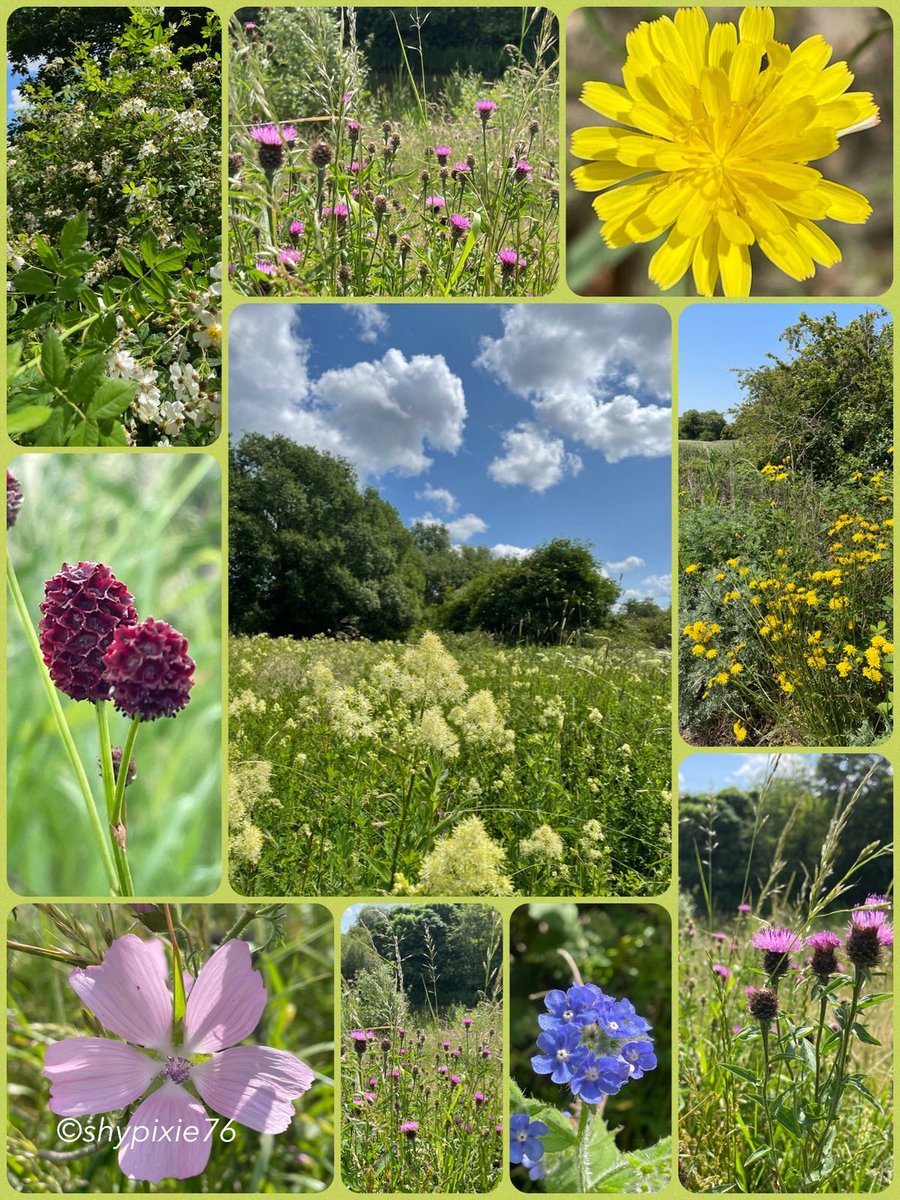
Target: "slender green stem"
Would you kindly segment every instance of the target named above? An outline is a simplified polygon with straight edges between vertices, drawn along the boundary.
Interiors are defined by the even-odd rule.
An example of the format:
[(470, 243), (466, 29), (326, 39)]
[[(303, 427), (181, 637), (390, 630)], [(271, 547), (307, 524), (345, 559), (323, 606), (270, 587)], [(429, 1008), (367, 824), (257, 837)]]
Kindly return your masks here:
[(815, 1045), (815, 1084), (814, 1097), (817, 1104), (819, 1100), (821, 1075), (821, 1046), (827, 1008), (827, 996), (823, 988), (820, 1000), (819, 1019)]
[(410, 774), (409, 786), (404, 796), (398, 829), (392, 855), (388, 888), (393, 889), (402, 841), (405, 833), (407, 817), (413, 793), (416, 777), (416, 769), (413, 765)]
[(579, 1115), (576, 1137), (576, 1163), (577, 1193), (586, 1194), (589, 1190), (589, 1140), (590, 1106), (582, 1099)]
[[(127, 856), (125, 837), (125, 827), (120, 813), (117, 814), (116, 801), (117, 782), (112, 757), (107, 701), (98, 701), (95, 706), (97, 714), (99, 736), (101, 769), (114, 858), (119, 882), (119, 891), (122, 896), (134, 896), (134, 887)], [(123, 758), (119, 772), (120, 779), (127, 775), (127, 760)]]
[(774, 1128), (770, 1110), (768, 1088), (770, 1073), (769, 1047), (768, 1043), (769, 1033), (768, 1025), (763, 1021), (761, 1027), (764, 1061), (764, 1071), (762, 1087), (762, 1092), (769, 1139), (769, 1146), (773, 1177), (776, 1185), (775, 1190), (783, 1193), (784, 1189), (779, 1171), (777, 1154), (775, 1144)]
[(141, 720), (140, 716), (135, 716), (132, 721), (125, 739), (119, 773), (116, 783), (112, 819), (115, 825), (124, 823), (124, 800), (129, 765), (133, 756), (133, 751)]
[(827, 1137), (829, 1129), (836, 1116), (838, 1106), (844, 1091), (843, 1075), (847, 1059), (862, 988), (866, 977), (866, 972), (856, 966), (850, 1009), (844, 1028), (836, 1062), (825, 1086), (831, 1086), (831, 1096), (823, 1130), (817, 1148), (821, 1148)]
[(55, 722), (83, 797), (88, 818), (112, 892), (115, 895), (118, 883), (117, 874), (93, 793), (60, 702), (58, 694), (43, 660), (37, 633), (32, 623), (15, 571), (11, 557), (7, 550), (7, 577), (13, 598), (25, 635), (33, 654)]

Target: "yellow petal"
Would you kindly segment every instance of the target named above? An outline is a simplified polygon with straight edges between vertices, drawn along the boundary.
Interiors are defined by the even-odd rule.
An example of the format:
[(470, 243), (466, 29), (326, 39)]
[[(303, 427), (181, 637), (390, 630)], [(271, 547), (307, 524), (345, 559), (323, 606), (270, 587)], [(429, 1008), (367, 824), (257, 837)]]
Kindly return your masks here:
[(571, 153), (577, 157), (587, 159), (597, 159), (615, 156), (620, 141), (625, 135), (635, 136), (631, 131), (609, 126), (589, 126), (577, 129), (573, 132), (571, 142)]
[(659, 247), (652, 257), (649, 264), (649, 277), (661, 290), (667, 290), (676, 284), (684, 275), (694, 255), (697, 239), (683, 236), (676, 229), (672, 229), (664, 243)]
[(721, 120), (728, 117), (731, 111), (731, 97), (728, 76), (721, 68), (705, 68), (701, 75), (700, 88), (703, 104), (707, 112), (715, 120)]
[(574, 169), (570, 174), (577, 190), (584, 191), (599, 191), (631, 178), (641, 173), (642, 168), (634, 168), (614, 161), (591, 162)]
[(762, 52), (760, 47), (742, 40), (736, 48), (731, 60), (729, 71), (729, 80), (731, 95), (736, 105), (745, 105), (752, 95), (758, 78)]
[(729, 22), (715, 23), (710, 36), (708, 58), (710, 67), (717, 67), (727, 72), (729, 71), (731, 60), (737, 45), (737, 31), (735, 26)]
[(706, 14), (702, 8), (679, 9), (675, 14), (674, 21), (686, 51), (685, 70), (692, 82), (697, 83), (700, 72), (706, 64), (707, 47), (709, 38), (709, 24)]
[(693, 90), (682, 70), (669, 62), (657, 68), (653, 75), (653, 83), (662, 99), (682, 121), (691, 121), (693, 117)]
[(864, 223), (872, 213), (872, 207), (864, 195), (850, 188), (832, 181), (822, 180), (818, 186), (818, 192), (824, 195), (828, 203), (828, 216), (847, 223)]
[(696, 288), (700, 295), (710, 297), (714, 295), (716, 282), (718, 277), (718, 227), (712, 222), (706, 229), (702, 237), (697, 240), (692, 261), (692, 272)]
[(661, 189), (648, 205), (648, 213), (651, 218), (662, 227), (667, 227), (678, 217), (694, 190), (693, 185), (689, 179), (677, 178)]
[(792, 53), (792, 65), (802, 65), (810, 68), (818, 74), (823, 71), (830, 60), (832, 53), (832, 48), (822, 35), (816, 34), (806, 39), (795, 48)]
[(755, 240), (755, 236), (751, 227), (737, 214), (728, 210), (720, 210), (716, 216), (722, 233), (732, 242), (736, 244), (750, 246)]
[(763, 49), (774, 36), (775, 24), (773, 10), (767, 7), (745, 7), (741, 13), (739, 21), (740, 38), (742, 42), (754, 43)]
[(834, 241), (822, 230), (810, 221), (801, 219), (796, 223), (796, 233), (801, 244), (814, 260), (825, 267), (831, 267), (840, 262), (842, 258), (841, 251)]
[(812, 277), (815, 273), (815, 266), (812, 258), (803, 247), (795, 235), (787, 234), (760, 235), (758, 239), (760, 249), (777, 267), (792, 278), (801, 281)]
[(748, 246), (731, 241), (724, 232), (720, 232), (718, 244), (718, 265), (721, 276), (724, 295), (730, 298), (748, 296), (750, 292), (751, 278), (751, 260)]
[(676, 137), (678, 132), (676, 123), (665, 108), (660, 105), (654, 105), (644, 101), (638, 101), (633, 104), (630, 114), (628, 124), (647, 133), (667, 139), (672, 139)]
[(708, 199), (700, 191), (695, 189), (690, 192), (678, 216), (677, 227), (681, 233), (687, 236), (698, 236), (706, 229), (713, 215), (713, 210)]
[(611, 120), (627, 123), (628, 114), (633, 104), (633, 99), (624, 88), (610, 83), (589, 81), (584, 84), (581, 95), (581, 103)]

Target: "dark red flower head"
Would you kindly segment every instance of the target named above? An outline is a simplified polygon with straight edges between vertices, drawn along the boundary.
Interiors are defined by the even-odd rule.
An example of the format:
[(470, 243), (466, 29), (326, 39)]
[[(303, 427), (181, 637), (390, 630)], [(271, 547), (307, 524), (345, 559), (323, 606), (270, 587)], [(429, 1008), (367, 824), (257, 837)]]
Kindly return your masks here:
[(16, 477), (7, 469), (7, 529), (14, 527), (23, 499), (21, 489)]
[(110, 696), (119, 711), (129, 716), (149, 720), (174, 715), (187, 705), (194, 682), (193, 675), (195, 664), (187, 653), (188, 643), (186, 638), (166, 622), (149, 617), (142, 623), (117, 629), (103, 659)]
[(59, 573), (45, 583), (45, 598), (40, 607), (39, 639), (44, 661), (57, 688), (74, 700), (102, 701), (109, 698), (109, 685), (105, 676), (103, 657), (117, 628), (135, 625), (137, 618), (132, 596), (106, 565), (80, 561), (77, 566), (63, 565)]

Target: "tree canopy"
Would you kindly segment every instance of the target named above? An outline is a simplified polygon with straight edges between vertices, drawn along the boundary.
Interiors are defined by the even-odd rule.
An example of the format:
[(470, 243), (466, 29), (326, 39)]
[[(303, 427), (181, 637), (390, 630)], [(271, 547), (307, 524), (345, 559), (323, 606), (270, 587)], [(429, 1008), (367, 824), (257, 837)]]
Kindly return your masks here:
[(695, 409), (688, 409), (679, 416), (679, 438), (686, 440), (694, 440), (715, 441), (727, 439), (733, 436), (733, 430), (727, 420), (725, 414), (714, 409), (702, 411)]

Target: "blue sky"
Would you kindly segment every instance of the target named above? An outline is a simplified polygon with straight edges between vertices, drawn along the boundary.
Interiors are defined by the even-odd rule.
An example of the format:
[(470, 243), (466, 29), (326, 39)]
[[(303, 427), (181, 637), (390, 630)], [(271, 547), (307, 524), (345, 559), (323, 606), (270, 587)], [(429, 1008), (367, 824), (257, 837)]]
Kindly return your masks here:
[(779, 339), (781, 333), (804, 313), (812, 317), (820, 317), (832, 312), (836, 313), (841, 324), (845, 325), (873, 306), (846, 304), (773, 304), (697, 305), (687, 308), (681, 315), (679, 326), (678, 400), (681, 413), (688, 409), (728, 411), (743, 399), (734, 368), (755, 368), (764, 364), (769, 352), (784, 358), (786, 347)]
[[(749, 754), (735, 753), (708, 753), (690, 755), (679, 766), (679, 794), (703, 795), (731, 787), (747, 790), (761, 783), (774, 762), (774, 756), (764, 753)], [(780, 777), (803, 766), (814, 766), (819, 756), (815, 754), (798, 754), (794, 755), (781, 755), (778, 770)]]
[(444, 521), (458, 544), (486, 545), (499, 553), (520, 553), (557, 536), (586, 540), (627, 592), (668, 602), (670, 583), (670, 328), (668, 315), (656, 305), (356, 305), (244, 306), (233, 315), (229, 347), (230, 427), (235, 440), (244, 432), (281, 433), (349, 458), (363, 481), (376, 487), (410, 525), (416, 519)]

